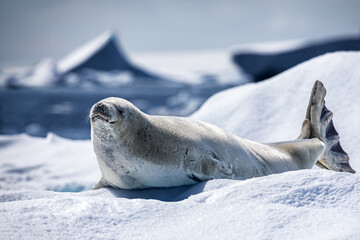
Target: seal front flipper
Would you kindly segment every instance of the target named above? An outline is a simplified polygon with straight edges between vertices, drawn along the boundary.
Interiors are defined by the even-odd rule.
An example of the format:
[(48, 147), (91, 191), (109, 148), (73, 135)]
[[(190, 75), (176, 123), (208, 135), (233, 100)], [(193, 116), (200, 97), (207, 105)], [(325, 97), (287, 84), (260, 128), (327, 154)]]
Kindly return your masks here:
[(212, 156), (204, 156), (200, 159), (196, 159), (189, 160), (187, 164), (187, 177), (196, 182), (206, 181), (207, 180), (223, 178), (232, 179), (236, 176), (233, 172), (233, 168), (232, 164), (227, 163), (218, 159), (214, 153)]
[(94, 186), (92, 190), (94, 190), (99, 189), (104, 187), (108, 187), (110, 186), (103, 177), (101, 177), (98, 183)]

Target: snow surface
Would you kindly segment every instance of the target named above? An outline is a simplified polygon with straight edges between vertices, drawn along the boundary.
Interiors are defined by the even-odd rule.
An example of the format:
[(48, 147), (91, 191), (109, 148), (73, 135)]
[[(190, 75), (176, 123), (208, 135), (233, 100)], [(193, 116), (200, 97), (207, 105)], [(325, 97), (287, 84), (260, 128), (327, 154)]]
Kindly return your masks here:
[[(36, 138), (25, 135), (0, 136), (0, 239), (207, 239), (360, 239), (360, 174), (339, 173), (331, 171), (315, 169), (290, 172), (241, 181), (229, 180), (214, 180), (193, 185), (167, 189), (123, 190), (110, 188), (88, 191), (97, 181), (100, 174), (90, 141), (77, 141), (65, 139), (51, 134), (46, 138)], [(305, 112), (312, 85), (316, 79), (322, 80), (328, 90), (327, 107), (334, 112), (335, 126), (340, 134), (343, 147), (350, 155), (354, 169), (360, 171), (358, 136), (360, 113), (358, 109), (360, 84), (360, 52), (330, 54), (313, 59), (265, 82), (250, 84), (220, 92), (207, 101), (193, 117), (211, 122), (243, 137), (265, 142), (292, 139), (298, 135)]]
[(59, 193), (48, 191), (32, 191), (26, 190), (2, 191), (0, 196), (1, 204), (0, 230), (4, 239), (153, 239), (355, 239), (360, 239), (359, 176), (321, 170), (291, 172), (243, 181), (225, 180), (210, 181), (193, 186), (167, 190), (167, 189), (132, 191), (109, 189), (103, 189), (78, 193)]
[(31, 137), (25, 134), (8, 136), (0, 135), (0, 174), (1, 178), (0, 185), (0, 189), (5, 190), (24, 189), (28, 189), (63, 191), (77, 192), (86, 189), (90, 189), (101, 176), (90, 141), (78, 140), (75, 141), (62, 138), (50, 133), (46, 138), (41, 138)]

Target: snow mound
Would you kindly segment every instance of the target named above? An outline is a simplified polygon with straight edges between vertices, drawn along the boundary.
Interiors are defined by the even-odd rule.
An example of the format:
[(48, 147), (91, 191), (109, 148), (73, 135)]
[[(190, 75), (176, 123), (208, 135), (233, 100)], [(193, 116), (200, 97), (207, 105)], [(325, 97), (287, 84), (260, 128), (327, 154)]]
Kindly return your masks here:
[(304, 118), (312, 86), (316, 80), (322, 80), (327, 90), (326, 105), (334, 114), (334, 124), (341, 137), (341, 143), (350, 156), (352, 165), (360, 171), (360, 150), (358, 146), (360, 139), (358, 133), (360, 118), (360, 99), (358, 95), (360, 88), (360, 70), (359, 66), (360, 58), (360, 52), (336, 52), (312, 59), (268, 80), (259, 83), (249, 84), (219, 92), (206, 101), (203, 105), (192, 117), (212, 123), (242, 137), (261, 142), (274, 142), (295, 139), (299, 134)]
[[(0, 210), (2, 214), (0, 226), (6, 226), (7, 231), (2, 231), (2, 238), (40, 239), (76, 239), (80, 238), (111, 239), (115, 238), (138, 239), (311, 239), (358, 239), (360, 235), (359, 227), (360, 223), (360, 177), (351, 175), (321, 170), (305, 170), (274, 175), (245, 181), (223, 180), (214, 180), (192, 186), (165, 190), (161, 189), (142, 191), (107, 189), (77, 193), (60, 193), (41, 191), (0, 191)], [(159, 199), (157, 195), (166, 196), (166, 191), (175, 197), (172, 199)]]
[(0, 177), (0, 189), (5, 190), (35, 189), (61, 191), (76, 192), (91, 188), (101, 176), (95, 156), (93, 152), (91, 142), (78, 140), (74, 141), (63, 138), (50, 133), (46, 138), (39, 138), (31, 137), (25, 134), (9, 136), (0, 136)]

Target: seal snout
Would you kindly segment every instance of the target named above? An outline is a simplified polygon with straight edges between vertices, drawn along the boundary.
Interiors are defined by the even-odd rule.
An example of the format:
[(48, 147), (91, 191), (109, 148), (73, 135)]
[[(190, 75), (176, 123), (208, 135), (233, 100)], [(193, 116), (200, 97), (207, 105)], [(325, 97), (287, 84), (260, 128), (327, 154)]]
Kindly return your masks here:
[(115, 123), (118, 120), (116, 115), (112, 106), (103, 102), (99, 102), (95, 104), (94, 104), (90, 112), (90, 118), (93, 123), (95, 120), (100, 119), (107, 122), (111, 124)]

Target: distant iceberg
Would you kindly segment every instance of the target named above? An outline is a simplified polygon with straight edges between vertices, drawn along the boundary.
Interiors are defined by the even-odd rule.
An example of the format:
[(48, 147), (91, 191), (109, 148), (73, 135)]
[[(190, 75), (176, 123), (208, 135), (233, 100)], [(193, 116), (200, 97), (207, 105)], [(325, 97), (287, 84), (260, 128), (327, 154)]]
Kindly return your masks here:
[(58, 78), (58, 74), (56, 64), (53, 60), (49, 58), (45, 58), (32, 67), (26, 68), (21, 68), (14, 72), (10, 73), (0, 73), (0, 85), (8, 88), (29, 87), (33, 87), (54, 86)]
[[(284, 49), (280, 49), (273, 51), (267, 51), (266, 49), (256, 48), (247, 48), (234, 51), (233, 58), (234, 63), (238, 65), (239, 68), (251, 76), (255, 82), (264, 80), (274, 76), (298, 64), (326, 53), (341, 51), (360, 51), (360, 36), (355, 36), (349, 37), (341, 37), (334, 39), (329, 39), (313, 42), (306, 42), (300, 43), (299, 41), (285, 44), (281, 44), (281, 46), (286, 45)], [(270, 48), (274, 50), (274, 47)]]
[(45, 59), (41, 61), (36, 65), (28, 68), (23, 68), (16, 72), (9, 73), (5, 71), (0, 72), (0, 86), (8, 88), (31, 87), (52, 87), (59, 86), (67, 88), (83, 88), (87, 89), (100, 86), (106, 88), (110, 88), (124, 86), (146, 86), (150, 85), (173, 86), (183, 86), (183, 84), (175, 82), (170, 79), (137, 66), (130, 61), (121, 47), (119, 46), (118, 41), (114, 33), (110, 31), (107, 31), (80, 47), (56, 63), (51, 59)]
[(131, 72), (135, 77), (150, 78), (159, 78), (159, 77), (144, 70), (136, 66), (131, 63), (122, 49), (118, 44), (118, 42), (114, 33), (110, 31), (107, 31), (102, 34), (79, 48), (74, 51), (58, 62), (57, 67), (59, 73), (63, 74), (74, 73), (78, 73), (86, 69), (98, 70), (99, 71), (124, 71)]

